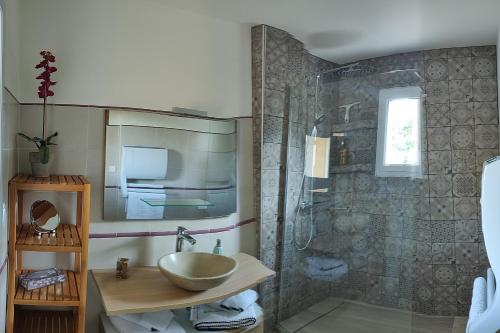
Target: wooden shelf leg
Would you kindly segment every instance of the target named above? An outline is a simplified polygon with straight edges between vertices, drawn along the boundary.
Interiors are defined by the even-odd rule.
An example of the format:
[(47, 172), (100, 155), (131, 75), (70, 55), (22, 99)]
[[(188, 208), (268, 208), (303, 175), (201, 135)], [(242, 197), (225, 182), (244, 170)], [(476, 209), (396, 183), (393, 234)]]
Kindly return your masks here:
[(81, 269), (80, 278), (81, 283), (80, 288), (80, 305), (78, 309), (78, 333), (85, 333), (85, 318), (86, 308), (87, 286), (88, 264), (88, 240), (90, 217), (90, 197), (91, 191), (90, 184), (86, 184), (82, 197), (82, 215), (81, 220), (82, 240), (82, 254), (80, 258)]
[[(17, 225), (20, 229), (23, 223), (23, 219), (24, 199), (24, 192), (18, 190), (17, 193)], [(17, 261), (16, 266), (17, 264), (16, 270), (18, 271), (22, 270), (23, 264), (23, 251), (18, 249), (17, 254)]]
[(16, 284), (15, 278), (16, 260), (15, 246), (16, 230), (16, 187), (14, 183), (10, 183), (8, 191), (9, 203), (8, 201), (9, 209), (9, 229), (8, 252), (8, 291), (7, 314), (7, 320), (6, 327), (7, 333), (14, 333), (14, 300)]
[[(83, 210), (82, 212), (83, 198), (83, 192), (77, 192), (76, 222), (78, 229), (83, 231), (81, 227), (82, 227), (82, 218)], [(74, 263), (75, 271), (77, 272), (81, 272), (81, 253), (75, 253), (74, 258)], [(83, 237), (85, 236), (81, 235), (83, 239)]]
[(81, 192), (77, 192), (77, 204), (76, 221), (76, 225), (80, 227), (81, 227), (82, 223), (82, 218), (83, 210), (82, 212), (83, 197), (83, 193)]
[(23, 224), (23, 218), (24, 200), (24, 191), (18, 190), (17, 193), (17, 213), (18, 211), (17, 220), (17, 224), (19, 225)]

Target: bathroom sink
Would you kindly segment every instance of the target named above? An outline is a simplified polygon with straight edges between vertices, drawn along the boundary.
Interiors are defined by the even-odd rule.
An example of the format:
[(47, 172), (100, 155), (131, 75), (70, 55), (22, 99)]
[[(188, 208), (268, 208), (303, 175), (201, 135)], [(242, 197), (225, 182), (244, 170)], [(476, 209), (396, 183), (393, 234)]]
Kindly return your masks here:
[(233, 258), (209, 253), (191, 252), (178, 252), (161, 257), (158, 262), (158, 266), (162, 274), (175, 285), (186, 290), (197, 291), (205, 290), (213, 288), (221, 284), (229, 278), (238, 267), (238, 263)]

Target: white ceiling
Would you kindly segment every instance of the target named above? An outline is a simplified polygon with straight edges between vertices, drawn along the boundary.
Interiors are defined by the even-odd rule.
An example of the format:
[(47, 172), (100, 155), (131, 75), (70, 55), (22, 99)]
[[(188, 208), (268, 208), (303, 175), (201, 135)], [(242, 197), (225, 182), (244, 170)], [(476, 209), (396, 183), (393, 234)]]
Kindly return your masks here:
[(267, 24), (287, 31), (303, 42), (311, 53), (321, 57), (341, 64), (346, 62), (401, 52), (448, 47), (496, 44), (498, 29), (500, 22), (500, 0), (151, 0), (155, 1), (165, 1), (174, 7), (222, 19), (249, 24)]

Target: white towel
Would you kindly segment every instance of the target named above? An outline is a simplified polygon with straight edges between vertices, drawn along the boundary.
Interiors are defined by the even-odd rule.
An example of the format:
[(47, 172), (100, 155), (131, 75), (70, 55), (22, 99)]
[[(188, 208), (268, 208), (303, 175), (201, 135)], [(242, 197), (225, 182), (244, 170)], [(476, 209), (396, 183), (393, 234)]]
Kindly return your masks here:
[(227, 311), (242, 312), (251, 305), (252, 305), (257, 301), (258, 297), (258, 293), (254, 290), (248, 289), (238, 294), (223, 300), (219, 302), (210, 303), (210, 307), (211, 306), (218, 309), (222, 309)]
[(170, 323), (166, 330), (160, 331), (153, 331), (150, 329), (146, 329), (142, 326), (135, 323), (119, 317), (120, 316), (110, 316), (109, 318), (111, 322), (117, 331), (121, 333), (148, 333), (152, 332), (169, 333), (186, 333), (186, 331), (174, 318)]
[(250, 331), (252, 330), (260, 324), (262, 323), (264, 316), (263, 309), (256, 303), (254, 303), (253, 306), (255, 313), (256, 318), (257, 320), (252, 326), (248, 326), (245, 331)]
[(486, 309), (487, 305), (486, 284), (486, 280), (482, 277), (478, 277), (474, 280), (471, 304), (469, 315), (469, 322), (473, 321), (483, 313)]
[(196, 315), (192, 325), (199, 331), (221, 331), (242, 328), (254, 325), (257, 321), (256, 312), (253, 306), (249, 306), (242, 312), (232, 312), (224, 310), (219, 310), (215, 309), (210, 305), (201, 305), (195, 308)]
[(164, 311), (150, 312), (146, 313), (134, 314), (128, 314), (117, 316), (119, 317), (139, 325), (148, 330), (165, 331), (169, 326), (173, 318), (173, 314), (169, 309)]

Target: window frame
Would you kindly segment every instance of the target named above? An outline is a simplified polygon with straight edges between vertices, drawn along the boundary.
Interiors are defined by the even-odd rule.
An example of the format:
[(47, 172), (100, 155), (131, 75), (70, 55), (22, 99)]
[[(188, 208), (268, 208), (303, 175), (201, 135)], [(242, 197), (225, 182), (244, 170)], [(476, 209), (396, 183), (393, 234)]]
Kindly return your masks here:
[(417, 144), (417, 150), (421, 153), (422, 139), (422, 100), (423, 96), (421, 87), (415, 86), (409, 86), (407, 87), (400, 87), (381, 89), (379, 93), (378, 121), (377, 130), (377, 142), (376, 157), (375, 176), (380, 177), (405, 177), (422, 178), (422, 154), (419, 154), (417, 164), (413, 165), (398, 164), (388, 165), (384, 164), (387, 139), (387, 134), (389, 102), (396, 99), (418, 99), (418, 118), (417, 122), (419, 137)]

